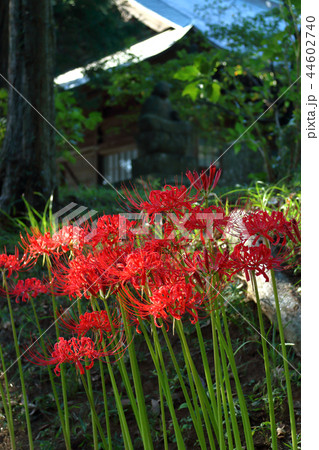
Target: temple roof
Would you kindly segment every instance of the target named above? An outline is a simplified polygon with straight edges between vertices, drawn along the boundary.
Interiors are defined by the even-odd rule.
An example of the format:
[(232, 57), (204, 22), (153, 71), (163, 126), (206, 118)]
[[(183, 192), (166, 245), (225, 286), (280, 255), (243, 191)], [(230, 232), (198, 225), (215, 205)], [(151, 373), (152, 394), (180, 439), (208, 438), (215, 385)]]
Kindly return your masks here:
[[(89, 77), (84, 73), (88, 70), (100, 67), (105, 70), (122, 65), (134, 63), (141, 61), (162, 53), (184, 37), (193, 27), (204, 33), (209, 32), (209, 25), (230, 24), (237, 20), (240, 13), (245, 17), (252, 17), (278, 4), (273, 0), (236, 0), (236, 2), (229, 0), (218, 0), (214, 7), (208, 7), (210, 2), (205, 0), (114, 0), (123, 16), (124, 20), (128, 20), (132, 17), (136, 18), (159, 34), (133, 45), (127, 49), (105, 57), (84, 67), (80, 67), (67, 72), (55, 78), (55, 83), (66, 89), (70, 89), (89, 82)], [(216, 39), (212, 36), (207, 36), (215, 46), (227, 48), (227, 43)]]

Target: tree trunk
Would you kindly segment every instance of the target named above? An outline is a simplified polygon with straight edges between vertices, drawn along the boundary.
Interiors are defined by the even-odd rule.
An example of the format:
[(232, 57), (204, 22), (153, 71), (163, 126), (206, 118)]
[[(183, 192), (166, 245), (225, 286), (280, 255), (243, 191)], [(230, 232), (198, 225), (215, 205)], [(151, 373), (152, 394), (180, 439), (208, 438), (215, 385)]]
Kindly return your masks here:
[[(9, 52), (8, 75), (9, 81), (16, 90), (26, 98), (24, 99), (13, 88), (9, 88), (7, 127), (0, 162), (0, 182), (1, 186), (0, 207), (6, 211), (10, 211), (13, 206), (19, 207), (22, 194), (31, 203), (37, 207), (42, 206), (56, 187), (56, 169), (54, 135), (54, 131), (44, 119), (53, 124), (54, 120), (53, 64), (54, 42), (54, 27), (51, 0), (9, 0)], [(39, 197), (36, 193), (42, 193), (44, 200)]]
[[(1, 0), (0, 5), (0, 73), (5, 77), (7, 77), (8, 63), (8, 20), (9, 0)], [(7, 87), (5, 81), (0, 77), (0, 88)]]

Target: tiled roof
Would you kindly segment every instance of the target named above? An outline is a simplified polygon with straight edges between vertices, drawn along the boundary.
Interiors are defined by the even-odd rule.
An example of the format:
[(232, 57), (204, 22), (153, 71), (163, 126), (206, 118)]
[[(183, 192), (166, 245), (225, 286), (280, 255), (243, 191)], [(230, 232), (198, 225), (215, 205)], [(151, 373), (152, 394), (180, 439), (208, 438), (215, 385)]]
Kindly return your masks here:
[[(167, 30), (151, 38), (136, 44), (126, 50), (115, 53), (85, 67), (77, 68), (59, 76), (55, 79), (55, 83), (67, 89), (75, 87), (88, 82), (88, 78), (85, 74), (85, 70), (92, 69), (99, 66), (106, 70), (121, 65), (137, 62), (158, 54), (166, 50), (183, 37), (193, 26), (203, 32), (209, 31), (209, 24), (230, 24), (237, 20), (239, 12), (246, 17), (252, 17), (276, 5), (276, 0), (217, 0), (214, 8), (208, 7), (210, 1), (204, 0), (114, 0), (120, 9), (126, 10), (128, 14), (135, 17), (156, 31)], [(217, 40), (211, 37), (212, 42), (218, 46), (227, 48), (227, 42)]]
[(161, 53), (170, 48), (173, 44), (181, 39), (192, 27), (192, 25), (181, 28), (165, 31), (132, 46), (126, 50), (118, 52), (86, 66), (74, 69), (55, 78), (55, 83), (66, 89), (70, 89), (88, 82), (89, 78), (85, 74), (85, 70), (93, 69), (96, 67), (100, 67), (105, 70), (125, 64), (135, 63), (146, 59)]

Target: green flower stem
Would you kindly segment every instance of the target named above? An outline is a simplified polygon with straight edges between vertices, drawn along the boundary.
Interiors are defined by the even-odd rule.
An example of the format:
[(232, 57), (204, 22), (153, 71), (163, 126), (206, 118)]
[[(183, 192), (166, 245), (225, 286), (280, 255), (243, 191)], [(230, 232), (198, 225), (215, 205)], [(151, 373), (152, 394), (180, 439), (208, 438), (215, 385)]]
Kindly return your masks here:
[[(219, 431), (220, 449), (222, 450), (226, 450), (226, 445), (224, 437), (223, 420), (222, 410), (221, 391), (223, 388), (222, 382), (221, 367), (219, 355), (218, 343), (217, 338), (216, 331), (215, 318), (215, 314), (212, 310), (210, 315), (211, 321), (213, 344), (214, 360), (215, 374), (217, 397), (218, 426)], [(225, 417), (227, 414), (227, 409), (225, 409)]]
[[(114, 395), (122, 432), (125, 449), (129, 450), (133, 450), (133, 447), (127, 423), (125, 415), (117, 385), (111, 363), (109, 358), (106, 354), (105, 361), (106, 361)], [(115, 335), (115, 331), (112, 322), (112, 318), (106, 301), (103, 297), (103, 300), (108, 316), (111, 326), (113, 335)], [(97, 299), (91, 298), (92, 309), (96, 311), (100, 309)], [(103, 337), (102, 342), (102, 347), (105, 348), (106, 346), (105, 340)], [(118, 363), (122, 360), (120, 359), (116, 362)], [(103, 377), (102, 384), (104, 381)]]
[[(105, 356), (105, 360), (106, 360), (110, 378), (115, 399), (117, 409), (119, 417), (121, 428), (123, 434), (123, 438), (125, 449), (129, 450), (133, 450), (133, 447), (128, 427), (120, 396), (111, 364), (108, 356)], [(101, 345), (105, 346), (105, 341), (103, 340)]]
[[(90, 403), (91, 411), (92, 430), (93, 436), (93, 440), (94, 450), (98, 450), (98, 441), (97, 428), (98, 426), (96, 422), (97, 415), (94, 412)], [(91, 399), (93, 400), (94, 397), (93, 392), (91, 377), (91, 374), (89, 370), (86, 370), (87, 381), (88, 391)]]
[[(126, 368), (124, 362), (122, 358), (120, 358), (117, 362), (128, 396), (129, 397), (132, 408), (137, 421), (139, 429), (140, 429), (140, 422), (138, 410), (136, 400), (133, 391)], [(114, 337), (116, 335), (116, 331), (113, 324), (112, 320), (112, 316), (110, 311), (109, 306), (105, 298), (103, 298), (104, 305), (107, 312), (108, 318), (111, 325), (111, 330)], [(99, 305), (97, 305), (97, 306), (100, 311)]]
[[(117, 361), (117, 363), (122, 379), (124, 383), (127, 394), (129, 398), (130, 402), (140, 433), (142, 433), (141, 429), (140, 418), (136, 401), (133, 391), (123, 359), (119, 358)], [(111, 327), (113, 336), (117, 335), (113, 325), (112, 316), (109, 307), (105, 298), (103, 298), (103, 302), (106, 310)], [(98, 304), (96, 301), (96, 305), (99, 311), (100, 309)], [(114, 345), (116, 346), (116, 341)]]
[[(205, 346), (199, 322), (196, 322), (196, 329), (199, 342), (200, 346), (201, 353), (205, 374), (207, 384), (213, 411), (217, 409), (217, 405), (216, 403), (214, 389), (207, 357)], [(225, 414), (226, 431), (229, 441), (229, 449), (233, 448), (230, 425), (229, 423), (228, 414)], [(222, 400), (223, 402), (224, 410), (226, 413), (228, 409), (225, 394), (223, 389), (221, 389)], [(230, 399), (228, 395), (228, 400), (232, 401), (232, 396)], [(228, 376), (228, 373), (225, 374)]]
[[(98, 443), (97, 426), (95, 422), (95, 417), (91, 407), (91, 418), (92, 426), (93, 442), (94, 450), (98, 450)], [(94, 398), (92, 384), (91, 375), (91, 371), (87, 370), (86, 372), (88, 389), (90, 395), (92, 399)], [(77, 302), (78, 310), (79, 317), (80, 317), (82, 313), (81, 306), (81, 302), (80, 297)], [(92, 303), (92, 299), (91, 297), (91, 301)]]
[[(200, 445), (202, 450), (207, 449), (206, 443), (205, 441), (201, 418), (196, 416), (193, 407), (188, 393), (179, 367), (172, 347), (166, 332), (164, 324), (161, 328), (174, 366), (176, 372), (187, 404), (197, 435)], [(193, 386), (193, 380), (189, 377), (192, 382), (191, 386)]]
[(99, 358), (99, 364), (101, 377), (104, 406), (106, 425), (107, 432), (108, 438), (109, 450), (112, 450), (112, 445), (111, 430), (110, 425), (109, 414), (107, 396), (106, 388), (105, 383), (104, 369), (102, 361)]
[(272, 445), (272, 449), (275, 450), (277, 449), (277, 438), (276, 423), (275, 418), (273, 396), (272, 391), (271, 380), (271, 376), (269, 360), (267, 347), (266, 336), (264, 326), (260, 301), (255, 273), (251, 270), (251, 278), (255, 293), (257, 305), (257, 309), (261, 335), (262, 345), (264, 360), (264, 364), (266, 376), (267, 392), (268, 396), (269, 408), (269, 414), (271, 426)]
[[(127, 424), (126, 419), (121, 400), (121, 397), (118, 390), (114, 374), (110, 360), (107, 355), (104, 357), (106, 362), (111, 382), (115, 400), (117, 411), (119, 416), (120, 424), (123, 435), (124, 448), (127, 450), (134, 450), (129, 430)], [(92, 309), (96, 311), (96, 309), (100, 310), (98, 303), (95, 299), (92, 298)], [(107, 427), (107, 431), (109, 438), (109, 449), (112, 445), (111, 441), (110, 423)], [(105, 349), (106, 345), (104, 338), (102, 340), (102, 347)], [(108, 313), (110, 322), (112, 324), (110, 315), (108, 310)], [(104, 402), (104, 408), (107, 407), (107, 402)], [(100, 369), (103, 364), (100, 360)], [(104, 375), (102, 379), (102, 385), (104, 382)], [(114, 328), (112, 325), (112, 331), (114, 334)]]
[(145, 449), (152, 450), (153, 448), (153, 444), (151, 436), (149, 423), (146, 410), (145, 399), (142, 387), (142, 384), (136, 355), (135, 348), (130, 325), (129, 326), (127, 315), (125, 309), (121, 306), (122, 319), (124, 326), (127, 342), (130, 343), (128, 347), (129, 355), (133, 378), (137, 401), (139, 415), (142, 432), (142, 438)]
[(155, 346), (157, 354), (158, 354), (160, 363), (162, 368), (163, 379), (165, 383), (167, 393), (169, 398), (169, 402), (172, 404), (171, 408), (174, 413), (172, 417), (176, 436), (181, 442), (182, 440), (182, 445), (178, 448), (185, 448), (181, 431), (178, 422), (175, 412), (170, 390), (169, 382), (166, 369), (161, 347), (158, 336), (157, 329), (154, 322), (152, 324), (152, 332)]
[[(56, 387), (52, 370), (48, 365), (47, 368), (49, 374), (53, 395), (55, 400), (60, 421), (64, 437), (66, 448), (67, 450), (71, 450), (71, 448), (66, 432), (64, 419), (63, 414), (58, 396)], [(33, 299), (31, 295), (30, 299), (34, 314), (35, 319), (40, 337), (41, 344), (45, 357), (48, 358), (48, 353), (47, 353), (43, 338), (43, 334), (36, 311)]]
[(233, 450), (234, 449), (233, 444), (232, 433), (232, 429), (230, 425), (229, 417), (228, 412), (228, 406), (224, 388), (223, 387), (223, 383), (221, 383), (221, 392), (222, 402), (225, 413), (224, 417), (225, 417), (226, 432), (228, 447), (229, 450)]
[(231, 434), (228, 416), (228, 406), (226, 401), (224, 388), (223, 384), (222, 375), (221, 364), (219, 354), (218, 341), (217, 337), (218, 333), (216, 327), (216, 315), (218, 315), (218, 310), (215, 315), (215, 311), (211, 311), (210, 315), (212, 328), (214, 359), (215, 373), (217, 396), (218, 426), (220, 434), (220, 442), (224, 445), (220, 447), (226, 449), (226, 444), (224, 438), (223, 424), (222, 403), (224, 407), (225, 423), (226, 425), (227, 435), (230, 439), (229, 448), (232, 448), (233, 444), (232, 443)]
[[(218, 337), (220, 349), (220, 352), (222, 364), (226, 389), (229, 408), (235, 443), (237, 449), (241, 449), (242, 447), (235, 410), (232, 392), (231, 385), (228, 372), (228, 367), (225, 355), (225, 352), (222, 346), (221, 340), (219, 334), (220, 324), (220, 314), (216, 312), (216, 326)], [(219, 327), (217, 327), (218, 323)]]
[[(65, 369), (64, 365), (62, 363), (60, 373), (62, 388), (63, 403), (64, 409), (64, 414), (65, 434), (67, 441), (67, 448), (71, 448), (71, 438), (69, 416), (67, 394), (67, 387)], [(51, 295), (53, 311), (55, 323), (56, 337), (59, 338), (60, 332), (59, 334), (57, 311), (57, 306), (54, 293), (53, 291), (52, 282), (51, 263), (48, 255), (46, 255), (46, 261), (48, 273), (49, 280), (51, 287)]]
[(88, 399), (90, 404), (92, 415), (94, 416), (94, 420), (97, 427), (103, 444), (103, 448), (105, 449), (109, 449), (109, 447), (107, 443), (101, 426), (95, 409), (93, 398), (88, 387), (84, 377), (83, 374), (80, 374), (82, 382), (83, 385)]
[(210, 399), (212, 405), (212, 409), (216, 411), (217, 407), (215, 396), (214, 388), (211, 376), (211, 373), (207, 357), (207, 355), (203, 338), (201, 330), (201, 328), (198, 321), (197, 320), (196, 325), (195, 325), (199, 343), (204, 368), (205, 376), (208, 388)]
[(188, 359), (184, 357), (184, 360), (188, 378), (189, 383), (192, 397), (195, 411), (196, 418), (202, 429), (203, 431), (202, 418), (203, 420), (203, 415), (201, 412), (200, 406), (199, 397), (196, 390), (193, 379), (192, 372)]
[(1, 380), (0, 381), (0, 398), (2, 399), (2, 403), (7, 421), (7, 425), (9, 430), (11, 445), (12, 449), (15, 450), (16, 448), (14, 430), (12, 419), (12, 415), (10, 415), (9, 408), (7, 402), (7, 401)]
[(191, 355), (184, 332), (183, 327), (181, 321), (175, 321), (177, 322), (176, 326), (179, 337), (182, 343), (182, 348), (185, 360), (187, 360), (190, 365), (194, 381), (201, 405), (207, 433), (211, 449), (215, 449), (215, 446), (210, 423), (209, 416), (214, 428), (217, 439), (219, 438), (218, 433), (218, 429), (211, 409), (211, 405), (209, 405), (207, 397), (201, 382), (197, 371), (193, 361)]
[[(105, 360), (107, 363), (108, 370), (111, 382), (116, 404), (117, 409), (119, 417), (121, 429), (123, 434), (123, 438), (125, 449), (133, 450), (133, 447), (127, 423), (119, 392), (117, 386), (113, 370), (108, 356), (105, 356)], [(106, 301), (103, 297), (103, 300), (108, 316), (111, 326), (113, 335), (116, 335), (112, 322), (112, 318)], [(101, 311), (97, 299), (92, 299), (92, 309)], [(104, 338), (103, 337), (102, 342), (103, 349), (106, 345)], [(121, 359), (117, 360), (118, 367), (120, 367), (119, 363), (123, 362)], [(136, 399), (133, 397), (134, 403)]]
[(27, 427), (29, 446), (30, 450), (33, 450), (34, 448), (30, 418), (26, 391), (24, 378), (22, 366), (21, 362), (21, 358), (15, 326), (14, 321), (12, 308), (5, 274), (3, 271), (3, 284), (5, 288), (8, 305), (10, 316), (13, 336), (14, 340), (14, 344), (16, 353), (19, 372), (22, 391), (24, 404), (25, 414)]
[[(168, 441), (166, 425), (165, 414), (165, 409), (163, 391), (160, 375), (158, 373), (158, 383), (160, 398), (161, 417), (162, 419), (162, 428), (164, 444), (164, 450), (168, 450)], [(157, 359), (159, 358), (158, 351), (156, 348), (156, 355)]]
[(281, 346), (282, 353), (284, 366), (285, 379), (286, 379), (287, 392), (289, 411), (291, 430), (292, 442), (293, 450), (297, 450), (297, 437), (295, 420), (293, 400), (291, 386), (289, 369), (288, 365), (286, 347), (282, 322), (280, 307), (277, 288), (275, 274), (273, 268), (271, 271), (271, 277), (274, 295), (275, 300), (276, 310), (277, 323), (279, 331)]
[[(171, 395), (164, 363), (163, 362), (161, 370), (160, 363), (160, 353), (158, 352), (156, 354), (148, 336), (146, 329), (142, 320), (140, 320), (139, 323), (147, 344), (153, 361), (162, 387), (165, 395), (170, 413), (172, 418), (178, 449), (185, 450), (185, 446), (183, 440), (181, 431), (177, 420)], [(154, 336), (154, 344), (156, 348), (158, 348), (158, 344)], [(156, 357), (158, 353), (159, 357)]]
[(14, 428), (13, 417), (11, 403), (11, 399), (9, 390), (9, 386), (8, 379), (6, 373), (6, 368), (5, 366), (3, 354), (1, 346), (0, 347), (0, 354), (3, 371), (3, 375), (5, 383), (6, 393), (7, 391), (7, 396), (5, 396), (5, 393), (2, 385), (2, 381), (0, 378), (0, 392), (7, 422), (9, 430), (11, 444), (12, 450), (16, 449), (15, 437)]
[(232, 347), (230, 337), (227, 320), (224, 307), (221, 307), (223, 318), (223, 322), (225, 330), (226, 336), (226, 341), (222, 332), (220, 321), (217, 320), (216, 325), (220, 342), (226, 354), (229, 361), (234, 378), (241, 411), (242, 418), (247, 448), (247, 450), (253, 450), (254, 446), (252, 438), (252, 432), (246, 403), (239, 378), (236, 364)]

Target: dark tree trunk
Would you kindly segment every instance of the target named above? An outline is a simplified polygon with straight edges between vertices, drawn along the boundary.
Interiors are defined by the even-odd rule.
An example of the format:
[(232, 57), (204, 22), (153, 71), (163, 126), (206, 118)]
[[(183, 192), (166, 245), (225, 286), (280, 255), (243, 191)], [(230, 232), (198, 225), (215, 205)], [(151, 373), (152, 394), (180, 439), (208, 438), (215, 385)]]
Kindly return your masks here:
[[(8, 65), (8, 20), (9, 0), (1, 0), (0, 5), (0, 73), (5, 77), (7, 77)], [(7, 88), (5, 81), (0, 77), (0, 87), (4, 87)]]
[(51, 0), (9, 0), (9, 49), (8, 78), (13, 87), (26, 98), (22, 98), (11, 86), (9, 90), (7, 128), (0, 159), (0, 183), (1, 187), (0, 208), (9, 211), (14, 204), (19, 208), (22, 194), (33, 205), (38, 206), (43, 202), (35, 192), (41, 193), (46, 200), (56, 188), (56, 167), (54, 137), (54, 131), (47, 121), (53, 124), (54, 120), (53, 64), (54, 42), (54, 27)]

